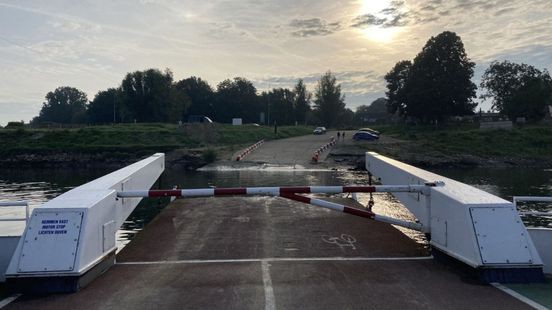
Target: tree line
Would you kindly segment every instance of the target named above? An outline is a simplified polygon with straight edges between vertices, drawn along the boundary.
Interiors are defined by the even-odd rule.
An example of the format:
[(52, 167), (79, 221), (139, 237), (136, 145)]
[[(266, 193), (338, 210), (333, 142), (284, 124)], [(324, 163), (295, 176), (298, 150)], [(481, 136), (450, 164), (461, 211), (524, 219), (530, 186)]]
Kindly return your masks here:
[(205, 115), (217, 122), (228, 123), (234, 118), (242, 118), (244, 123), (253, 123), (262, 122), (261, 113), (264, 117), (264, 123), (281, 125), (302, 124), (322, 124), (328, 126), (334, 126), (347, 119), (344, 115), (348, 115), (353, 112), (345, 109), (344, 97), (334, 75), (329, 71), (322, 76), (315, 89), (314, 94), (308, 91), (303, 81), (299, 79), (293, 89), (277, 88), (259, 93), (252, 82), (242, 77), (224, 80), (217, 85), (216, 89), (210, 86), (208, 82), (194, 76), (175, 82), (171, 70), (148, 69), (144, 71), (137, 71), (126, 74), (119, 87), (99, 91), (90, 102), (83, 91), (72, 87), (59, 87), (47, 94), (39, 115), (33, 119), (32, 124), (51, 123), (85, 123), (102, 124), (118, 122), (185, 122), (190, 115)]
[[(171, 122), (186, 121), (188, 115), (205, 115), (218, 122), (229, 123), (232, 118), (242, 118), (243, 122), (252, 123), (263, 122), (260, 114), (264, 114), (264, 123), (281, 125), (302, 124), (324, 125), (328, 127), (361, 124), (367, 119), (382, 118), (386, 114), (392, 114), (424, 123), (445, 121), (451, 117), (473, 114), (477, 105), (476, 98), (477, 87), (472, 81), (475, 64), (468, 57), (461, 39), (455, 32), (445, 31), (435, 37), (431, 37), (412, 61), (404, 60), (397, 62), (385, 76), (387, 98), (381, 98), (368, 105), (359, 106), (355, 113), (346, 107), (340, 84), (329, 70), (320, 78), (313, 93), (309, 92), (300, 78), (292, 89), (276, 88), (259, 93), (251, 81), (242, 77), (224, 80), (214, 88), (207, 81), (194, 76), (175, 82), (171, 70), (152, 69), (127, 73), (119, 86), (100, 91), (89, 102), (85, 93), (73, 87), (60, 87), (48, 94), (39, 115), (33, 119), (33, 123), (53, 122), (58, 123), (91, 123), (100, 124), (116, 122)], [(513, 120), (522, 117), (530, 121), (538, 121), (544, 117), (552, 100), (552, 80), (547, 70), (540, 70), (530, 65), (503, 61), (493, 61), (484, 73), (480, 84), (481, 92), (480, 99), (492, 101), (492, 109), (506, 115)]]
[[(467, 56), (461, 38), (454, 32), (446, 31), (429, 39), (421, 51), (412, 61), (406, 60), (399, 61), (384, 77), (387, 84), (387, 108), (390, 113), (396, 113), (406, 118), (411, 118), (424, 123), (445, 121), (452, 116), (472, 115), (477, 104), (475, 101), (477, 87), (472, 81), (474, 64)], [(483, 91), (479, 98), (492, 101), (492, 109), (513, 119), (524, 118), (531, 121), (537, 121), (545, 117), (552, 100), (552, 80), (547, 70), (541, 70), (526, 64), (518, 64), (508, 61), (493, 61), (484, 73), (480, 85)]]

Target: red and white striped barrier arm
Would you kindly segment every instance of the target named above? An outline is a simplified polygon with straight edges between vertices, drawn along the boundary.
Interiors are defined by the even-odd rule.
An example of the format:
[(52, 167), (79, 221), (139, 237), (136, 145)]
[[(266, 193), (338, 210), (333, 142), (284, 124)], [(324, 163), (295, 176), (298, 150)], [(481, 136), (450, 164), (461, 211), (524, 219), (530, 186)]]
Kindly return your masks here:
[(345, 193), (354, 193), (363, 192), (367, 193), (376, 192), (414, 192), (427, 193), (428, 187), (435, 186), (441, 186), (442, 183), (435, 182), (424, 185), (388, 185), (366, 186), (324, 186), (302, 187), (261, 187), (239, 188), (216, 188), (167, 190), (123, 191), (117, 192), (117, 196), (122, 198), (137, 197), (208, 197), (225, 196), (248, 195), (281, 196), (281, 197), (329, 209), (354, 215), (408, 228), (421, 231), (422, 227), (419, 223), (410, 222), (381, 215), (378, 215), (368, 210), (364, 210), (350, 207), (340, 204), (326, 201), (321, 199), (304, 196), (297, 194), (320, 193), (332, 194)]
[(428, 195), (430, 187), (443, 186), (444, 182), (429, 182), (423, 185), (386, 185), (364, 186), (322, 186), (300, 187), (260, 187), (238, 188), (214, 188), (192, 189), (152, 190), (145, 190), (121, 191), (117, 192), (117, 196), (122, 198), (129, 197), (213, 197), (220, 196), (253, 195), (277, 196), (325, 208), (396, 225), (415, 230), (422, 231), (422, 225), (418, 223), (412, 222), (376, 214), (368, 210), (359, 209), (315, 198), (299, 195), (297, 194), (322, 193), (328, 194), (349, 193), (357, 193), (362, 192), (366, 193), (379, 192), (416, 192)]
[(443, 182), (435, 182), (422, 185), (386, 185), (364, 186), (322, 186), (288, 187), (259, 187), (237, 188), (213, 188), (191, 189), (153, 190), (143, 190), (121, 191), (117, 192), (118, 197), (126, 198), (131, 197), (167, 197), (171, 196), (178, 197), (202, 197), (219, 196), (250, 195), (280, 196), (283, 194), (302, 194), (313, 193), (328, 194), (351, 193), (391, 192), (417, 192), (427, 194), (430, 186), (440, 186)]
[(312, 162), (317, 163), (319, 159), (320, 154), (325, 150), (328, 149), (336, 144), (335, 136), (334, 138), (333, 135), (330, 139), (330, 142), (329, 142), (322, 146), (314, 152), (312, 158)]
[(282, 197), (312, 205), (341, 212), (358, 216), (403, 227), (408, 228), (413, 230), (422, 231), (423, 226), (419, 223), (412, 222), (394, 218), (376, 214), (368, 210), (364, 210), (347, 206), (340, 204), (327, 201), (315, 198), (308, 197), (295, 194), (284, 194), (286, 193), (280, 195)]
[(236, 161), (239, 161), (243, 159), (244, 157), (263, 144), (265, 140), (263, 139), (252, 145), (246, 149), (239, 155), (236, 157)]

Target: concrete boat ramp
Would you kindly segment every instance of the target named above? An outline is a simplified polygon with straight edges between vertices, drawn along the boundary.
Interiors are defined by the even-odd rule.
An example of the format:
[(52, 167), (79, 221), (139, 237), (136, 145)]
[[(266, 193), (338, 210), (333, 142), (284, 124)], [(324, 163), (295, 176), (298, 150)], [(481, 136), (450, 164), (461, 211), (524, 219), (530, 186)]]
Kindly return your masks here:
[[(394, 309), (398, 308), (429, 309), (529, 309), (540, 305), (523, 297), (514, 298), (515, 292), (482, 283), (476, 274), (467, 270), (476, 265), (469, 256), (454, 248), (455, 239), (448, 236), (446, 244), (416, 242), (391, 225), (278, 197), (229, 197), (180, 198), (172, 202), (125, 247), (116, 254), (116, 262), (108, 269), (96, 270), (95, 279), (75, 293), (57, 294), (23, 294), (4, 309), (300, 309)], [(93, 247), (97, 238), (85, 239), (91, 228), (87, 227), (80, 234), (83, 245), (78, 245), (76, 263), (70, 272), (57, 272), (56, 276), (91, 274), (101, 263), (90, 264), (80, 253), (83, 247)], [(110, 186), (115, 193), (104, 193), (99, 199), (102, 203), (119, 191), (143, 189), (144, 184), (133, 184), (132, 179), (120, 173), (124, 186), (117, 183)], [(431, 248), (438, 248), (445, 253), (450, 249), (462, 263), (444, 262), (433, 258)], [(106, 224), (103, 224), (103, 247), (99, 247), (97, 256), (109, 262), (114, 249), (106, 245)], [(13, 260), (6, 274), (8, 280), (33, 279), (28, 275), (17, 271)], [(335, 198), (331, 202), (342, 204), (349, 208), (364, 210), (363, 206), (350, 199)], [(526, 270), (542, 265), (538, 256), (532, 253), (531, 263), (523, 263)], [(133, 198), (119, 198), (116, 203), (124, 208), (138, 202)], [(15, 252), (14, 257), (32, 251), (21, 244)], [(117, 225), (120, 220), (115, 216), (111, 225)], [(440, 221), (446, 221), (446, 215), (438, 214)], [(102, 185), (113, 181), (105, 176)], [(32, 267), (19, 263), (19, 269)], [(421, 212), (417, 217), (425, 225)], [(450, 234), (455, 229), (451, 222)], [(37, 271), (32, 277), (41, 277)], [(445, 196), (444, 190), (435, 189)]]

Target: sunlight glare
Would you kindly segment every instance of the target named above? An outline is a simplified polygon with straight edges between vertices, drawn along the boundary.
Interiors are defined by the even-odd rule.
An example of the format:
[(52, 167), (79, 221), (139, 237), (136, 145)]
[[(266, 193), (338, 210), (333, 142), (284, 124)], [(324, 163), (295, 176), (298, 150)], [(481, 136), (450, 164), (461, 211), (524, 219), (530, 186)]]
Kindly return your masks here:
[(373, 14), (375, 15), (379, 13), (384, 9), (390, 6), (391, 1), (389, 0), (361, 0), (361, 14)]
[(399, 30), (397, 27), (383, 28), (379, 26), (372, 26), (370, 27), (364, 28), (360, 30), (365, 38), (370, 40), (379, 42), (383, 42), (383, 43), (392, 41)]
[[(363, 37), (372, 41), (385, 43), (393, 40), (396, 34), (400, 32), (400, 28), (396, 27), (388, 27), (386, 28), (381, 26), (373, 25), (359, 29), (363, 36)], [(367, 14), (371, 14), (378, 17), (382, 16), (381, 11), (391, 6), (391, 0), (361, 0), (360, 15)]]

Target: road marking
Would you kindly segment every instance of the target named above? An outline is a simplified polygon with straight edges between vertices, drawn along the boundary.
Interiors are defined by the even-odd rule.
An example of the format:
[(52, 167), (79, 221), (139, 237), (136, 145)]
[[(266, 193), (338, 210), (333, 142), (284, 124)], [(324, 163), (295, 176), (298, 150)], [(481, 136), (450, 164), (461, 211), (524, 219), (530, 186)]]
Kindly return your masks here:
[(21, 296), (20, 294), (16, 294), (1, 300), (0, 301), (0, 309), (6, 306), (17, 299), (20, 295)]
[(275, 298), (272, 283), (271, 277), (270, 275), (269, 264), (266, 260), (261, 262), (262, 271), (262, 275), (265, 297), (265, 310), (274, 310), (276, 309), (275, 304)]
[(538, 310), (545, 310), (550, 309), (544, 306), (543, 306), (536, 302), (528, 298), (509, 288), (499, 283), (494, 282), (496, 283), (491, 283), (494, 287), (515, 298)]
[(233, 263), (256, 262), (283, 262), (288, 261), (292, 262), (297, 261), (402, 261), (425, 260), (429, 260), (433, 259), (433, 256), (425, 256), (421, 257), (318, 257), (296, 258), (263, 258), (241, 259), (207, 259), (203, 260), (201, 259), (183, 260), (161, 261), (130, 262), (117, 262), (116, 265), (153, 265), (176, 264), (193, 264), (216, 263)]
[(353, 250), (357, 250), (354, 244), (356, 242), (356, 238), (350, 235), (346, 234), (341, 234), (341, 236), (339, 237), (333, 237), (326, 235), (324, 235), (321, 237), (324, 242), (337, 245), (342, 249), (345, 247), (349, 247)]

